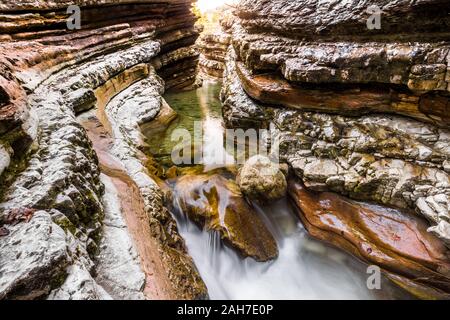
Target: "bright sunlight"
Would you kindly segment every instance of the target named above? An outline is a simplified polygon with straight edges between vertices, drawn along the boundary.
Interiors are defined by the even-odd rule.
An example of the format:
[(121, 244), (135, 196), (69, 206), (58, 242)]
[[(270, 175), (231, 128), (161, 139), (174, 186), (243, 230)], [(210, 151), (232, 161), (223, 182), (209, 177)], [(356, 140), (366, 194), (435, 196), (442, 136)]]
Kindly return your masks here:
[(205, 13), (209, 11), (213, 10), (222, 6), (226, 4), (232, 4), (236, 2), (236, 0), (198, 0), (197, 3), (198, 8), (200, 9), (201, 13)]

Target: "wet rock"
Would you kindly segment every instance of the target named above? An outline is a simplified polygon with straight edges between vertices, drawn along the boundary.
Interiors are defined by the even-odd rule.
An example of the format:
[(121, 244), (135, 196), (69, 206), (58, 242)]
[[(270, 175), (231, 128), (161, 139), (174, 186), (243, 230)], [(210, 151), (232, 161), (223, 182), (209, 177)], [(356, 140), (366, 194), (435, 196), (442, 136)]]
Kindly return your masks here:
[(183, 176), (176, 180), (174, 190), (175, 204), (181, 212), (185, 214), (192, 220), (201, 226), (209, 230), (217, 231), (225, 241), (241, 253), (244, 257), (249, 256), (258, 261), (265, 261), (276, 258), (278, 254), (277, 244), (271, 233), (265, 226), (263, 222), (251, 205), (246, 202), (237, 185), (231, 180), (229, 180), (217, 174), (210, 175)]
[(240, 170), (236, 181), (240, 188), (243, 194), (250, 198), (262, 203), (266, 203), (280, 199), (285, 196), (286, 192), (287, 184), (285, 176), (280, 169), (278, 164), (272, 162), (268, 157), (258, 155), (252, 157), (248, 160), (246, 162)]
[[(111, 114), (124, 120), (117, 127), (115, 132), (125, 131), (114, 137), (132, 148), (117, 148), (120, 157), (142, 190), (147, 211), (160, 213), (150, 218), (153, 228), (160, 227), (171, 251), (163, 258), (187, 266), (192, 266), (168, 212), (163, 212), (162, 199), (157, 186), (142, 165), (138, 150), (140, 143), (139, 125), (156, 117), (160, 111), (160, 102), (165, 83), (155, 75), (151, 63), (163, 62), (159, 71), (165, 76), (198, 54), (193, 47), (199, 32), (194, 26), (197, 17), (190, 11), (191, 1), (168, 0), (161, 2), (148, 1), (132, 4), (128, 1), (76, 1), (83, 13), (82, 29), (67, 32), (66, 27), (68, 1), (27, 1), (20, 4), (7, 1), (0, 4), (3, 15), (0, 25), (0, 124), (0, 176), (3, 172), (1, 187), (0, 220), (3, 224), (9, 212), (26, 208), (48, 212), (53, 222), (52, 230), (62, 229), (66, 236), (57, 243), (67, 249), (67, 257), (63, 256), (55, 264), (36, 272), (27, 270), (29, 262), (23, 261), (14, 266), (17, 274), (29, 272), (25, 287), (11, 276), (1, 289), (2, 297), (46, 298), (55, 299), (101, 299), (109, 297), (96, 280), (94, 259), (99, 249), (102, 228), (104, 204), (102, 198), (104, 187), (100, 179), (100, 169), (97, 156), (85, 131), (76, 120), (75, 114), (97, 106), (102, 112), (111, 99), (110, 93), (118, 94), (137, 81), (135, 97), (126, 92), (117, 99), (119, 107), (111, 109)], [(25, 233), (11, 248), (8, 239), (16, 234), (16, 228), (24, 228), (35, 220), (34, 214), (31, 220), (25, 219), (0, 227), (6, 230), (0, 238), (0, 256), (7, 257), (4, 251), (16, 252), (14, 246), (38, 260), (48, 258), (40, 247), (31, 244), (23, 249), (19, 242), (26, 243), (32, 240)], [(167, 270), (172, 282), (186, 285), (187, 268), (177, 266), (177, 270)], [(173, 298), (187, 298), (188, 294), (180, 290), (173, 294)], [(42, 246), (53, 244), (53, 238), (42, 238)], [(173, 85), (181, 86), (189, 81), (173, 81)], [(136, 110), (121, 107), (128, 101)], [(194, 58), (186, 72), (197, 63)], [(205, 287), (201, 294), (191, 296), (207, 296)], [(146, 79), (151, 69), (153, 77)], [(50, 252), (58, 260), (58, 253)], [(108, 15), (103, 14), (107, 5)], [(113, 297), (121, 297), (116, 291)]]
[(147, 132), (159, 132), (164, 130), (168, 128), (171, 123), (177, 118), (177, 114), (168, 104), (162, 97), (161, 101), (161, 105), (160, 110), (156, 117), (152, 120), (141, 125), (140, 126), (142, 132), (143, 132), (145, 136)]
[[(34, 111), (30, 110), (26, 97), (26, 93), (20, 85), (18, 81), (14, 76), (11, 69), (11, 64), (5, 60), (0, 56), (0, 68), (1, 72), (0, 81), (0, 176), (13, 163), (22, 160), (25, 155), (29, 153), (32, 143), (36, 140), (38, 131), (37, 118)], [(7, 180), (8, 176), (3, 178)]]
[(351, 200), (333, 193), (324, 192), (319, 193), (308, 190), (299, 182), (289, 181), (289, 193), (298, 210), (299, 216), (311, 235), (316, 238), (327, 242), (353, 254), (369, 264), (377, 265), (393, 280), (412, 293), (421, 298), (450, 298), (450, 261), (447, 248), (435, 237), (427, 232), (427, 225), (426, 221), (409, 212)]

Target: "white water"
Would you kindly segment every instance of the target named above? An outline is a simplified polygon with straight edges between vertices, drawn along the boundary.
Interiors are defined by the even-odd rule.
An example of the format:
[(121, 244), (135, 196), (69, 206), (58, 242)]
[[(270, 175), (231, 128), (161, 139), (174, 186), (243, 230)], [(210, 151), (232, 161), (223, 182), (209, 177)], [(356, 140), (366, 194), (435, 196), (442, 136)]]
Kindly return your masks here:
[(235, 158), (228, 153), (224, 147), (224, 131), (223, 120), (216, 114), (210, 110), (211, 99), (218, 99), (215, 97), (211, 96), (211, 91), (208, 86), (208, 84), (206, 84), (196, 91), (200, 109), (203, 116), (202, 123), (202, 128), (203, 154), (202, 161), (205, 171), (213, 170), (213, 169), (235, 164)]
[[(366, 283), (368, 275), (364, 265), (351, 256), (310, 238), (286, 200), (286, 198), (272, 205), (262, 208), (254, 205), (266, 225), (277, 240), (280, 256), (272, 262), (261, 263), (249, 258), (243, 259), (230, 247), (223, 245), (218, 234), (200, 229), (179, 212), (174, 212), (180, 232), (186, 242), (188, 250), (208, 288), (210, 299), (346, 299), (405, 298), (404, 294), (383, 278), (381, 290), (368, 290)], [(198, 104), (191, 108), (201, 108), (203, 116), (204, 164), (206, 172), (216, 167), (217, 157), (221, 159), (230, 157), (223, 147), (223, 126), (222, 119), (210, 111), (210, 106), (219, 102), (211, 93), (211, 88), (206, 85), (196, 91)], [(179, 207), (174, 199), (174, 208)]]
[(382, 290), (369, 290), (366, 285), (367, 274), (363, 265), (350, 256), (308, 237), (306, 232), (284, 199), (271, 206), (258, 210), (277, 240), (279, 248), (279, 256), (275, 261), (264, 263), (257, 262), (250, 258), (243, 259), (231, 248), (222, 244), (219, 235), (214, 232), (203, 231), (180, 214), (176, 215), (180, 233), (185, 240), (190, 254), (193, 258), (200, 273), (208, 288), (210, 299), (358, 299), (393, 298), (391, 285), (385, 280), (382, 284)]

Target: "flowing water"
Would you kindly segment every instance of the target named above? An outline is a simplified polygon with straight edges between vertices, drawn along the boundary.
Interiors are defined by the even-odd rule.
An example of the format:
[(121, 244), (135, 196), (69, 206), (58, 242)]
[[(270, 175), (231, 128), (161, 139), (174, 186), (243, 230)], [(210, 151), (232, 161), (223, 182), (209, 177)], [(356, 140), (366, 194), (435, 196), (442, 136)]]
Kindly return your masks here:
[[(264, 207), (253, 204), (259, 214), (276, 239), (279, 247), (279, 257), (274, 261), (262, 263), (249, 258), (242, 258), (232, 248), (223, 244), (218, 233), (201, 229), (187, 219), (183, 213), (176, 209), (172, 211), (177, 221), (180, 233), (186, 241), (188, 250), (208, 288), (210, 298), (215, 299), (381, 299), (408, 298), (405, 293), (383, 278), (380, 290), (369, 290), (367, 286), (367, 266), (345, 253), (310, 238), (286, 198)], [(209, 84), (194, 91), (167, 94), (165, 98), (168, 103), (180, 116), (173, 122), (167, 130), (146, 133), (152, 154), (164, 165), (170, 166), (170, 153), (176, 142), (171, 141), (171, 134), (178, 128), (185, 128), (194, 134), (194, 121), (202, 120), (204, 161), (200, 169), (205, 172), (216, 169), (215, 157), (219, 156), (229, 160), (229, 156), (223, 149), (223, 127), (221, 115), (221, 105), (219, 99), (220, 86)], [(176, 194), (173, 207), (177, 208)]]

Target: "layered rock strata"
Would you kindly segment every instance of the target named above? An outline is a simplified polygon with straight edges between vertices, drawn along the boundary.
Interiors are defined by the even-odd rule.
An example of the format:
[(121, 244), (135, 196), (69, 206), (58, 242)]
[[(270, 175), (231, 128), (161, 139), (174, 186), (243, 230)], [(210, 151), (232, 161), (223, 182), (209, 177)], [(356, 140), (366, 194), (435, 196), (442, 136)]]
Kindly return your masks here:
[(251, 257), (258, 261), (267, 261), (278, 257), (278, 249), (276, 241), (252, 205), (246, 201), (237, 184), (232, 180), (218, 174), (205, 174), (195, 176), (187, 175), (176, 179), (174, 190), (174, 205), (179, 212), (186, 215), (193, 221), (203, 228), (217, 232), (224, 241), (233, 247), (244, 257)]
[[(408, 219), (411, 209), (427, 220), (420, 222), (420, 234), (439, 246), (440, 263), (448, 264), (447, 249), (440, 246), (439, 241), (450, 247), (450, 133), (449, 129), (450, 99), (449, 75), (450, 69), (449, 15), (450, 5), (447, 1), (429, 0), (412, 3), (408, 1), (289, 1), (285, 0), (265, 1), (244, 1), (239, 3), (231, 19), (222, 22), (223, 29), (231, 35), (231, 44), (228, 49), (221, 96), (224, 118), (228, 127), (255, 128), (273, 128), (272, 139), (266, 141), (278, 146), (280, 159), (288, 163), (294, 173), (310, 191), (332, 191), (352, 199), (370, 201), (381, 206), (381, 211), (399, 209), (394, 215)], [(345, 218), (345, 206), (339, 204), (328, 221), (322, 213), (327, 208), (310, 208), (317, 199), (319, 207), (328, 203), (315, 198), (307, 208), (301, 208), (303, 221), (312, 235), (337, 245), (370, 263), (386, 263), (366, 252), (357, 244), (368, 240), (368, 233), (388, 234), (392, 226), (386, 218), (380, 219), (379, 230), (356, 230), (360, 217)], [(448, 297), (448, 274), (441, 272), (435, 284), (427, 283), (425, 287), (439, 288), (437, 296)], [(381, 29), (368, 29), (367, 23), (374, 11), (374, 5), (380, 9)], [(425, 297), (416, 284), (404, 279), (400, 281), (405, 287), (416, 287), (416, 294)], [(306, 203), (301, 197), (313, 195), (302, 189), (301, 195), (296, 194), (297, 204)], [(396, 276), (408, 274), (413, 278), (411, 265), (404, 271), (395, 270)], [(408, 248), (395, 248), (395, 255), (404, 255)], [(339, 224), (348, 235), (340, 233)]]
[[(450, 245), (449, 114), (449, 94), (450, 46), (448, 30), (450, 5), (446, 1), (433, 0), (417, 2), (403, 1), (386, 2), (380, 1), (342, 3), (338, 1), (244, 1), (235, 8), (234, 18), (223, 23), (226, 32), (231, 34), (231, 46), (228, 53), (222, 95), (224, 117), (229, 127), (268, 127), (272, 122), (279, 137), (281, 158), (288, 162), (309, 189), (334, 191), (355, 199), (371, 200), (385, 205), (413, 209), (429, 221), (431, 231)], [(381, 29), (368, 29), (367, 22), (372, 18), (373, 6), (380, 8)]]
[(287, 185), (285, 174), (280, 168), (278, 164), (274, 163), (267, 157), (259, 155), (257, 155), (248, 159), (239, 171), (235, 181), (244, 195), (250, 199), (262, 204), (267, 204), (285, 197)]
[(202, 33), (197, 42), (198, 47), (200, 52), (198, 72), (198, 78), (202, 81), (221, 81), (223, 76), (223, 72), (225, 68), (225, 58), (228, 47), (230, 43), (230, 35), (218, 29), (216, 30)]
[(447, 250), (440, 240), (427, 232), (427, 224), (425, 220), (418, 217), (413, 213), (366, 203), (349, 200), (334, 193), (323, 192), (319, 193), (307, 190), (301, 183), (290, 181), (289, 191), (302, 221), (309, 232), (315, 237), (344, 249), (370, 264), (376, 264), (395, 282), (417, 296), (429, 299), (450, 299), (450, 263)]
[[(160, 113), (161, 95), (165, 88), (180, 88), (192, 84), (198, 55), (194, 47), (198, 32), (194, 25), (196, 18), (191, 12), (191, 0), (143, 1), (79, 1), (69, 2), (40, 1), (24, 2), (2, 1), (0, 24), (0, 166), (1, 183), (0, 224), (0, 298), (98, 299), (120, 298), (199, 298), (207, 296), (206, 289), (177, 232), (175, 222), (162, 205), (162, 192), (145, 166), (148, 159), (139, 153), (143, 146), (138, 125), (153, 119)], [(134, 228), (129, 219), (110, 221), (119, 213), (105, 195), (103, 179), (112, 191), (119, 185), (133, 194), (147, 228), (145, 241), (152, 243), (150, 253), (158, 265), (152, 278), (145, 263), (150, 259), (133, 236)], [(101, 150), (93, 147), (94, 135), (88, 134), (75, 115), (93, 107), (97, 108), (99, 123), (112, 138), (108, 151), (109, 158), (100, 154)], [(70, 3), (81, 7), (81, 29), (68, 30), (66, 9)], [(118, 267), (113, 255), (121, 255), (123, 260), (135, 272), (130, 281), (123, 281), (115, 271)], [(106, 157), (119, 167), (120, 175), (127, 183), (121, 184), (103, 162)], [(119, 196), (115, 201), (121, 203), (122, 214), (126, 213), (127, 204)], [(136, 95), (127, 93), (127, 88), (138, 91)], [(119, 241), (113, 234), (125, 235)], [(106, 177), (101, 179), (99, 174), (105, 170)]]

